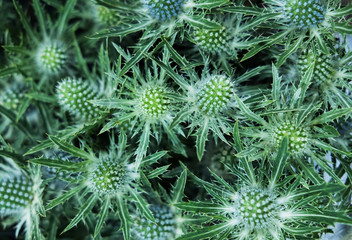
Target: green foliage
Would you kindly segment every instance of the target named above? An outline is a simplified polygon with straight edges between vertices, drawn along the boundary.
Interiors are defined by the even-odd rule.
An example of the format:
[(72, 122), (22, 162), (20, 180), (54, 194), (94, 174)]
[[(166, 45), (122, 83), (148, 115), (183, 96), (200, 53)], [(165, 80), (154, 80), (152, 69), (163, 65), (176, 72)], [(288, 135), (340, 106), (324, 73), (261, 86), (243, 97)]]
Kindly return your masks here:
[(334, 226), (352, 225), (351, 189), (352, 173), (352, 60), (351, 23), (352, 5), (330, 0), (147, 0), (56, 0), (10, 1), (0, 0), (0, 200), (1, 238), (33, 240), (54, 239), (195, 240), (309, 240), (324, 240), (341, 231)]

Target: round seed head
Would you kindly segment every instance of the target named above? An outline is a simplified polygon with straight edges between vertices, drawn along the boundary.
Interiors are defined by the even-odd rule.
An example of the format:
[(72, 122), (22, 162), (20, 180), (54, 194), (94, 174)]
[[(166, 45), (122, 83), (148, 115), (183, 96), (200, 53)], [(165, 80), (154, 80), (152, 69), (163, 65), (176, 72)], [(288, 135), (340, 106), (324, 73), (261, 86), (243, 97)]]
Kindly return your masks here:
[(39, 49), (37, 60), (37, 63), (39, 67), (44, 69), (45, 72), (50, 73), (56, 73), (62, 70), (63, 67), (66, 61), (67, 56), (64, 50), (55, 45), (48, 45)]
[(66, 78), (59, 83), (57, 87), (57, 93), (56, 95), (60, 105), (67, 111), (78, 119), (89, 120), (98, 117), (99, 113), (98, 109), (91, 103), (88, 101), (98, 98), (98, 93), (86, 82), (84, 82), (80, 79), (74, 79)]
[(195, 31), (194, 36), (194, 40), (197, 45), (204, 50), (208, 52), (214, 53), (225, 52), (228, 50), (228, 44), (230, 40), (230, 35), (228, 31), (224, 28), (217, 30), (209, 30), (199, 29)]
[(95, 169), (91, 172), (90, 176), (90, 180), (93, 191), (102, 194), (111, 194), (123, 191), (128, 183), (128, 170), (125, 165), (111, 161), (112, 160), (106, 160), (108, 161), (103, 161), (98, 164)]
[(170, 100), (165, 89), (161, 87), (149, 87), (143, 92), (139, 102), (140, 102), (140, 106), (143, 112), (147, 117), (152, 118), (159, 118), (169, 110), (170, 106)]
[(223, 110), (223, 109), (227, 107), (234, 93), (233, 87), (229, 78), (225, 76), (221, 75), (214, 75), (209, 77), (203, 85), (200, 90), (197, 94), (197, 104), (201, 112), (206, 113), (204, 114), (214, 116), (219, 113)]
[(10, 89), (9, 88), (0, 98), (0, 102), (4, 107), (15, 110), (18, 108), (19, 104), (24, 97), (22, 93), (17, 92)]
[(0, 215), (5, 215), (19, 213), (23, 211), (26, 207), (30, 205), (33, 199), (33, 186), (32, 182), (24, 177), (16, 177), (9, 179), (3, 179), (0, 183)]
[(153, 212), (155, 219), (155, 223), (147, 219), (143, 218), (138, 221), (135, 230), (136, 235), (137, 235), (139, 240), (167, 240), (174, 239), (176, 230), (176, 224), (174, 215), (172, 211), (168, 207), (159, 205), (154, 205), (149, 209)]
[(301, 29), (306, 29), (317, 26), (319, 23), (323, 22), (326, 12), (326, 8), (320, 0), (287, 0), (285, 7), (285, 14), (294, 25)]
[(292, 122), (288, 121), (286, 121), (278, 126), (274, 131), (273, 135), (274, 141), (278, 146), (286, 135), (287, 136), (289, 141), (288, 151), (292, 153), (297, 153), (303, 151), (306, 146), (308, 139), (308, 135), (306, 131), (301, 127), (298, 126)]
[(176, 17), (181, 14), (183, 5), (184, 4), (184, 0), (144, 0), (145, 5), (151, 17), (155, 18), (157, 20), (162, 22), (171, 20), (171, 19)]
[(253, 188), (244, 188), (240, 190), (240, 195), (238, 201), (238, 217), (242, 220), (241, 222), (247, 227), (251, 229), (258, 229), (269, 228), (272, 224), (273, 219), (277, 218), (277, 208), (276, 197), (272, 194), (261, 189)]
[(333, 59), (331, 55), (327, 55), (322, 53), (323, 52), (319, 52), (315, 54), (313, 52), (309, 51), (309, 52), (304, 53), (299, 56), (298, 65), (299, 70), (302, 77), (306, 73), (309, 67), (312, 63), (314, 64), (313, 77), (313, 81), (316, 83), (325, 83), (330, 81), (334, 79), (337, 67), (337, 65)]
[(110, 9), (106, 7), (102, 6), (99, 6), (97, 10), (98, 10), (98, 17), (101, 22), (109, 26), (115, 25), (118, 23), (119, 19), (119, 18), (115, 10), (114, 9)]

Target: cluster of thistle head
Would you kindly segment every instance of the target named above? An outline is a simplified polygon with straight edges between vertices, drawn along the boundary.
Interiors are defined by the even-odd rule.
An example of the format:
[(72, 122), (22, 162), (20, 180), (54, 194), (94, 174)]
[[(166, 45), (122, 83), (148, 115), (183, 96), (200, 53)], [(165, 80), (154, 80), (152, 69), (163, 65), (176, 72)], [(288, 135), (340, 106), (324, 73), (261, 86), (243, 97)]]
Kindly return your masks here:
[[(106, 234), (118, 239), (159, 240), (218, 239), (271, 239), (280, 240), (286, 237), (301, 239), (318, 239), (330, 225), (340, 221), (352, 224), (342, 200), (350, 200), (350, 181), (351, 135), (345, 140), (340, 125), (342, 118), (347, 122), (345, 132), (352, 133), (350, 121), (352, 109), (351, 85), (352, 71), (351, 54), (336, 47), (331, 35), (323, 35), (330, 31), (352, 32), (343, 25), (342, 12), (352, 13), (351, 9), (335, 10), (337, 4), (320, 0), (264, 0), (265, 8), (242, 5), (243, 1), (211, 0), (103, 0), (93, 4), (90, 13), (95, 16), (97, 34), (87, 31), (84, 23), (90, 22), (73, 10), (76, 3), (85, 7), (83, 1), (68, 0), (61, 6), (60, 22), (51, 26), (53, 30), (42, 39), (34, 42), (27, 66), (14, 62), (9, 69), (0, 70), (0, 77), (12, 71), (11, 80), (18, 81), (18, 75), (24, 73), (21, 80), (26, 86), (25, 91), (7, 89), (6, 93), (0, 96), (0, 112), (6, 119), (0, 129), (0, 160), (11, 158), (22, 164), (32, 155), (31, 164), (43, 165), (40, 171), (46, 183), (39, 187), (31, 171), (10, 177), (0, 175), (0, 217), (13, 218), (20, 223), (26, 222), (32, 235), (34, 216), (40, 216), (36, 208), (42, 199), (48, 206), (47, 216), (55, 215), (53, 208), (61, 204), (74, 204), (72, 209), (66, 206), (60, 219), (73, 219), (64, 232), (85, 221), (90, 236), (99, 239)], [(2, 145), (17, 138), (16, 131), (20, 131), (25, 139), (15, 151), (3, 150)], [(25, 118), (29, 108), (33, 109), (41, 120), (33, 131)], [(42, 15), (41, 4), (62, 5), (49, 1), (33, 0), (34, 12)], [(80, 29), (71, 44), (62, 28)], [(187, 178), (199, 185), (185, 188), (190, 201), (182, 202)], [(4, 133), (9, 123), (17, 128), (11, 139)], [(31, 21), (23, 21), (25, 14), (14, 0), (15, 8), (20, 14), (26, 30)], [(94, 49), (100, 42), (95, 39), (108, 36), (99, 53)], [(326, 212), (326, 222), (318, 222), (308, 214), (325, 218), (320, 214)], [(275, 66), (269, 72), (271, 61), (279, 62), (283, 59), (282, 68)], [(294, 61), (294, 79), (286, 72)], [(157, 189), (158, 202), (152, 198), (150, 189)], [(60, 36), (53, 41), (53, 32), (62, 29)], [(296, 196), (305, 196), (311, 188), (313, 193), (305, 200)], [(169, 200), (177, 187), (178, 192), (176, 200)], [(322, 178), (327, 174), (333, 179), (329, 184)], [(262, 56), (280, 50), (282, 55)], [(44, 27), (35, 26), (29, 36)], [(251, 57), (266, 48), (260, 58)], [(334, 157), (327, 162), (324, 156), (328, 153)], [(171, 191), (162, 189), (164, 185), (173, 187)], [(215, 183), (208, 179), (209, 174), (216, 178)], [(93, 38), (79, 37), (81, 32)], [(270, 24), (280, 27), (270, 30)], [(28, 52), (19, 47), (16, 52)], [(323, 190), (326, 185), (329, 197)], [(57, 147), (67, 152), (57, 152)], [(208, 140), (209, 132), (214, 140)], [(50, 18), (38, 17), (39, 21)], [(322, 196), (323, 202), (315, 201)], [(286, 186), (295, 186), (288, 191)], [(187, 173), (189, 177), (178, 177)], [(36, 70), (26, 72), (30, 67)], [(70, 7), (73, 12), (65, 12)]]

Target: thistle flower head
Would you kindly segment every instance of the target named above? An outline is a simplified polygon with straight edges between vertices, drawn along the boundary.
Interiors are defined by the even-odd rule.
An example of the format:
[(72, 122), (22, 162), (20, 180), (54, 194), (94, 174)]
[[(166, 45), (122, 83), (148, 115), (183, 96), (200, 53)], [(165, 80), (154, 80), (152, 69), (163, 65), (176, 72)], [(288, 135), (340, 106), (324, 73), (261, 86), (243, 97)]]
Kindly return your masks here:
[(325, 83), (330, 81), (334, 79), (337, 71), (337, 65), (332, 56), (330, 55), (325, 54), (320, 51), (319, 51), (315, 53), (312, 51), (306, 51), (308, 52), (303, 52), (299, 57), (298, 63), (298, 67), (300, 71), (302, 76), (305, 74), (309, 67), (312, 63), (314, 64), (313, 77), (313, 83), (317, 84), (321, 83)]
[(130, 179), (129, 175), (130, 175), (128, 168), (124, 165), (116, 162), (112, 159), (107, 159), (109, 160), (102, 161), (96, 166), (90, 174), (90, 179), (92, 190), (98, 193), (103, 194), (112, 194), (117, 193), (121, 191), (129, 184)]
[(100, 21), (101, 22), (109, 26), (115, 25), (118, 23), (119, 19), (119, 17), (114, 9), (110, 9), (104, 6), (98, 6), (97, 9), (97, 14)]
[(78, 119), (88, 120), (93, 119), (99, 116), (99, 112), (97, 108), (93, 104), (88, 101), (93, 100), (99, 97), (97, 92), (94, 88), (90, 86), (88, 82), (85, 82), (80, 79), (76, 79), (66, 78), (59, 83), (57, 87), (57, 93), (56, 95), (60, 105), (67, 111), (72, 115)]
[(14, 178), (6, 179), (2, 180), (0, 184), (0, 215), (18, 214), (28, 207), (29, 207), (33, 199), (33, 183), (28, 179), (23, 176), (15, 176)]
[(241, 223), (247, 228), (252, 230), (256, 229), (260, 230), (272, 227), (273, 223), (273, 219), (277, 218), (278, 205), (276, 202), (276, 198), (274, 194), (270, 192), (266, 191), (262, 189), (251, 187), (242, 188), (239, 193), (239, 197), (235, 203), (235, 207), (239, 210), (236, 213), (236, 218), (241, 219)]
[(9, 89), (5, 92), (5, 93), (0, 96), (0, 103), (7, 108), (15, 110), (17, 109), (21, 101), (24, 97), (24, 95), (20, 92)]
[(233, 86), (232, 85), (231, 80), (227, 77), (223, 75), (211, 75), (202, 83), (196, 97), (197, 98), (196, 103), (200, 111), (205, 114), (211, 116), (215, 116), (226, 108), (229, 104), (234, 94)]
[(140, 99), (140, 106), (144, 114), (147, 118), (157, 119), (159, 118), (169, 110), (170, 104), (170, 100), (166, 89), (162, 87), (150, 87), (150, 86), (142, 92)]
[(225, 52), (228, 51), (229, 47), (229, 43), (231, 39), (231, 35), (225, 27), (222, 28), (217, 30), (199, 29), (195, 30), (194, 35), (194, 40), (196, 44), (197, 45), (202, 49), (208, 52), (215, 53)]
[(36, 55), (36, 62), (39, 69), (43, 72), (49, 74), (58, 74), (64, 67), (66, 63), (67, 57), (66, 51), (64, 49), (61, 44), (51, 43), (46, 43), (48, 44), (44, 44), (38, 48)]
[(326, 8), (320, 0), (287, 0), (285, 7), (285, 14), (294, 25), (301, 29), (307, 29), (311, 27), (315, 27), (319, 24), (324, 21), (324, 19), (326, 12)]
[(183, 5), (184, 5), (184, 0), (144, 0), (144, 3), (147, 8), (149, 13), (151, 17), (159, 21), (163, 22), (171, 20), (171, 19), (176, 17), (181, 14)]
[(274, 130), (273, 135), (274, 141), (278, 146), (286, 135), (287, 136), (289, 141), (288, 150), (292, 153), (297, 153), (301, 152), (305, 149), (308, 139), (308, 134), (302, 127), (298, 126), (294, 123), (291, 121), (287, 121), (278, 125), (276, 129)]
[(152, 222), (151, 220), (144, 218), (139, 219), (136, 224), (134, 231), (140, 240), (167, 240), (174, 239), (176, 231), (176, 222), (174, 214), (170, 208), (166, 206), (162, 205), (152, 205), (150, 208), (151, 212), (153, 213), (155, 218), (155, 222)]

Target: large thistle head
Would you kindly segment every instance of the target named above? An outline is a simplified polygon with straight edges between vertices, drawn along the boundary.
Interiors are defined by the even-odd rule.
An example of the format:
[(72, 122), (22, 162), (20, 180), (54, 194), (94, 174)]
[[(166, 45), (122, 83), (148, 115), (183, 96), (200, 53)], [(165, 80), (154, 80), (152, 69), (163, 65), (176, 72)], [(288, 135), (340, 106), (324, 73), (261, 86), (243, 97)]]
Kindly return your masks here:
[(93, 87), (88, 82), (81, 79), (77, 79), (65, 78), (58, 84), (57, 89), (56, 95), (60, 105), (67, 111), (76, 118), (84, 120), (90, 120), (99, 117), (99, 109), (89, 101), (99, 98), (98, 91)]
[(165, 205), (153, 205), (150, 207), (155, 219), (155, 223), (150, 220), (142, 217), (136, 219), (134, 229), (133, 228), (134, 233), (139, 240), (167, 240), (174, 239), (176, 235), (177, 229), (177, 225), (174, 212), (171, 209), (171, 208)]
[(298, 28), (303, 29), (307, 29), (312, 27), (316, 27), (316, 26), (324, 21), (326, 12), (326, 8), (323, 2), (319, 0), (287, 0), (284, 10), (286, 16), (291, 23)]
[(163, 117), (170, 109), (170, 102), (171, 104), (170, 96), (168, 91), (165, 87), (159, 86), (147, 86), (141, 93), (139, 104), (143, 114), (146, 118), (155, 119), (159, 119)]
[(2, 222), (5, 227), (17, 223), (16, 228), (16, 236), (18, 236), (22, 227), (24, 227), (26, 239), (33, 239), (33, 236), (39, 236), (40, 232), (39, 227), (39, 218), (38, 213), (45, 214), (43, 213), (42, 198), (42, 192), (43, 192), (40, 168), (39, 166), (30, 166), (26, 172), (21, 169), (15, 164), (11, 162), (10, 166), (7, 166), (0, 164), (0, 207), (0, 218), (4, 218)]
[(182, 13), (182, 10), (185, 0), (143, 0), (144, 3), (151, 17), (161, 22), (164, 22), (169, 21), (178, 16)]
[(200, 113), (209, 116), (216, 116), (224, 110), (230, 105), (232, 98), (233, 100), (234, 92), (233, 85), (230, 78), (224, 75), (209, 75), (206, 79), (202, 81), (196, 94), (196, 104), (198, 108)]

